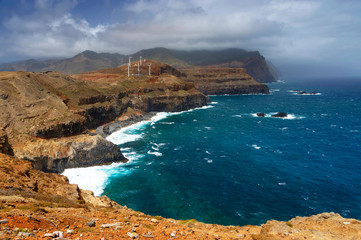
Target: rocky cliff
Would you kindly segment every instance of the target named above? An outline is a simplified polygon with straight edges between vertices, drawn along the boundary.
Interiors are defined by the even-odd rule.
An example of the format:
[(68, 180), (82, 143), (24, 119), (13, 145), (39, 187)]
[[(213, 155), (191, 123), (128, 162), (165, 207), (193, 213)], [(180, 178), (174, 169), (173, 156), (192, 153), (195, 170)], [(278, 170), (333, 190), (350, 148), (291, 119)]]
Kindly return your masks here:
[(106, 164), (118, 161), (126, 161), (118, 147), (91, 131), (101, 125), (112, 122), (130, 109), (144, 113), (152, 111), (181, 111), (206, 105), (207, 97), (195, 89), (193, 85), (165, 72), (177, 74), (176, 70), (164, 64), (154, 64), (154, 71), (152, 76), (146, 76), (148, 66), (143, 66), (139, 75), (134, 73), (138, 67), (132, 67), (132, 75), (127, 77), (127, 66), (83, 74), (72, 77), (61, 73), (53, 72), (32, 73), (26, 72), (0, 72), (0, 122), (3, 129), (0, 133), (0, 149), (2, 153), (13, 154), (18, 157), (33, 162), (35, 167), (44, 171), (61, 172), (64, 168)]
[(90, 240), (109, 239), (132, 239), (136, 238), (143, 239), (186, 239), (190, 240), (199, 239), (221, 239), (268, 240), (283, 239), (287, 240), (304, 239), (353, 240), (361, 238), (361, 222), (355, 219), (346, 219), (335, 213), (324, 213), (309, 217), (297, 217), (285, 222), (272, 220), (260, 226), (225, 226), (201, 223), (194, 219), (186, 220), (179, 220), (163, 218), (159, 216), (150, 216), (119, 205), (106, 197), (94, 197), (92, 192), (80, 189), (77, 185), (68, 183), (68, 179), (61, 175), (35, 170), (29, 162), (5, 155), (0, 153), (0, 239), (86, 239)]
[(6, 154), (9, 155), (14, 155), (13, 150), (10, 144), (9, 143), (7, 135), (4, 130), (0, 129), (0, 153)]
[(166, 63), (176, 68), (184, 69), (182, 68), (204, 67), (213, 68), (217, 67), (224, 68), (245, 68), (247, 73), (253, 77), (256, 81), (264, 83), (277, 81), (278, 78), (276, 70), (271, 66), (273, 65), (267, 63), (264, 57), (257, 51), (248, 51), (241, 49), (234, 48), (219, 50), (199, 50), (189, 51), (175, 50), (163, 48), (154, 48), (142, 50), (132, 55), (135, 58), (144, 57), (148, 59), (152, 59)]
[(196, 88), (203, 93), (207, 95), (239, 94), (269, 94), (269, 90), (267, 85), (258, 82), (254, 80), (251, 76), (247, 74), (245, 68), (192, 68), (194, 69), (182, 70), (182, 72), (186, 75), (185, 80), (194, 83)]
[[(27, 72), (0, 72), (0, 122), (3, 129), (0, 132), (0, 151), (33, 162), (37, 169), (52, 172), (60, 172), (67, 168), (111, 163), (117, 161), (126, 161), (118, 147), (100, 137), (110, 133), (109, 129), (117, 129), (118, 123), (122, 125), (118, 117), (123, 115), (130, 111), (139, 111), (138, 117), (150, 112), (171, 111), (182, 111), (206, 105), (207, 97), (203, 94), (234, 94), (269, 93), (266, 85), (258, 83), (241, 68), (200, 68), (180, 71), (166, 64), (148, 60), (138, 68), (138, 62), (133, 62), (129, 70), (129, 78), (127, 65), (69, 76), (58, 72), (31, 73)], [(91, 130), (112, 122), (116, 124), (109, 128), (103, 128), (107, 131), (98, 131), (99, 135), (89, 134)]]

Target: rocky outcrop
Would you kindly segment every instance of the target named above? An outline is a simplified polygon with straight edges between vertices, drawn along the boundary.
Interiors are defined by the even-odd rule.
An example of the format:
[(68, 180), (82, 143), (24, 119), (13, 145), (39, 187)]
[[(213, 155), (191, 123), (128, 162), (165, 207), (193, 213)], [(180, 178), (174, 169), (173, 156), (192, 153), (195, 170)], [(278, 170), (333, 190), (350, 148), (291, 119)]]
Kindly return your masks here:
[[(93, 193), (90, 191), (80, 189), (76, 184), (70, 184), (66, 176), (52, 173), (47, 173), (34, 169), (30, 162), (21, 160), (17, 158), (8, 156), (0, 153), (0, 196), (7, 196), (16, 195), (13, 199), (18, 202), (35, 202), (38, 200), (43, 201), (48, 201), (55, 205), (59, 204), (61, 206), (67, 205), (74, 206), (84, 203), (92, 205), (96, 207), (121, 207), (117, 204), (106, 197), (95, 197)], [(7, 198), (9, 202), (12, 199)]]
[(93, 135), (84, 134), (66, 138), (46, 139), (32, 139), (24, 145), (14, 145), (14, 152), (16, 157), (27, 160), (33, 163), (35, 169), (41, 170), (47, 172), (61, 173), (66, 168), (84, 167), (89, 166), (109, 164), (113, 162), (126, 162), (127, 160), (122, 154), (119, 147), (98, 135)]
[(0, 153), (6, 154), (9, 155), (14, 155), (13, 150), (11, 145), (9, 144), (7, 135), (4, 131), (0, 129)]
[(269, 90), (267, 85), (256, 82), (251, 76), (247, 74), (245, 68), (196, 68), (182, 71), (186, 74), (185, 80), (194, 83), (196, 88), (203, 93), (207, 95), (239, 94), (268, 94)]
[(271, 117), (282, 118), (284, 118), (288, 116), (288, 114), (283, 112), (278, 112), (278, 113), (271, 115)]
[(346, 240), (361, 239), (361, 222), (355, 219), (346, 219), (338, 214), (332, 213), (324, 213), (308, 217), (297, 217), (286, 222), (276, 221), (274, 220), (260, 226), (260, 232), (252, 237), (254, 240), (281, 239), (319, 239), (336, 240), (341, 239)]

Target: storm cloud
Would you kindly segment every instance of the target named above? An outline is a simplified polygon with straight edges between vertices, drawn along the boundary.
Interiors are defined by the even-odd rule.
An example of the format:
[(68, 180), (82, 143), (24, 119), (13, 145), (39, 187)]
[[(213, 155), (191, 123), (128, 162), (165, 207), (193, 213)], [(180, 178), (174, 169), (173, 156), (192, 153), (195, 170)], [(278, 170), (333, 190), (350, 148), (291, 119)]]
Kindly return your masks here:
[(286, 75), (299, 74), (298, 72), (321, 75), (328, 69), (328, 75), (337, 74), (360, 75), (361, 45), (361, 3), (357, 1), (316, 0), (310, 1), (269, 0), (243, 1), (229, 0), (221, 1), (211, 0), (189, 1), (144, 0), (128, 1), (77, 1), (73, 0), (61, 1), (52, 0), (24, 1), (14, 1), (17, 5), (1, 0), (1, 14), (0, 43), (3, 49), (0, 54), (0, 62), (32, 58), (69, 57), (87, 49), (99, 52), (115, 52), (127, 54), (143, 49), (160, 46), (176, 49), (220, 49), (234, 47), (250, 50), (258, 50), (268, 59), (281, 69)]

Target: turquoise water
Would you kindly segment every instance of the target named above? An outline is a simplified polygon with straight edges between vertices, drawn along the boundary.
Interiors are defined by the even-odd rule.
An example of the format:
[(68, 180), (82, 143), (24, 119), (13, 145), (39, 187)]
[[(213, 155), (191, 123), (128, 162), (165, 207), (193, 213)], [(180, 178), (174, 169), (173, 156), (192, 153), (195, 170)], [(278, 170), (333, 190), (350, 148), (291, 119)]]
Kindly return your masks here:
[[(181, 219), (195, 219), (209, 223), (240, 225), (251, 224), (261, 224), (271, 219), (287, 220), (296, 216), (306, 216), (323, 212), (337, 212), (346, 217), (361, 218), (361, 95), (361, 81), (340, 79), (334, 80), (317, 80), (317, 81), (278, 83), (270, 85), (271, 95), (211, 96), (211, 107), (177, 114), (163, 115), (157, 120), (139, 124), (111, 137), (121, 137), (120, 146), (123, 151), (132, 161), (127, 164), (114, 166), (111, 171), (104, 186), (103, 193), (119, 203), (148, 214)], [(262, 118), (253, 115), (258, 112), (269, 114), (280, 111), (291, 114), (286, 120), (268, 117)], [(291, 90), (319, 91), (321, 95), (295, 95)]]

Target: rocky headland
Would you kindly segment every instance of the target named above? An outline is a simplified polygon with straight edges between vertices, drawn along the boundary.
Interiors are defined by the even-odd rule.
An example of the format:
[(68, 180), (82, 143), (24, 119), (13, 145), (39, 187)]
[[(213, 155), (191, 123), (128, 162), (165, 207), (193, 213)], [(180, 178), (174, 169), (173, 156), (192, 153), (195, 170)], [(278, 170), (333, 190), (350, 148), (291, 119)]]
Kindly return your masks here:
[(193, 84), (185, 82), (174, 75), (165, 72), (177, 71), (167, 65), (154, 63), (152, 76), (147, 76), (148, 65), (142, 68), (142, 75), (135, 74), (137, 67), (131, 69), (132, 75), (127, 78), (127, 66), (71, 76), (56, 72), (31, 73), (27, 72), (0, 72), (0, 121), (2, 129), (0, 129), (0, 151), (32, 162), (37, 169), (50, 172), (62, 172), (65, 168), (106, 164), (119, 161), (126, 161), (117, 146), (107, 141), (94, 130), (98, 127), (111, 122), (123, 122), (127, 116), (132, 118), (145, 115), (150, 112), (168, 111), (169, 112), (186, 110), (206, 105), (208, 98), (194, 88)]
[[(346, 219), (335, 213), (325, 213), (309, 217), (297, 217), (287, 222), (270, 221), (260, 226), (225, 226), (201, 223), (194, 219), (186, 220), (177, 220), (147, 215), (117, 204), (106, 197), (95, 197), (91, 191), (83, 190), (74, 184), (70, 184), (65, 176), (57, 174), (66, 168), (106, 164), (113, 162), (126, 161), (118, 146), (107, 141), (102, 137), (121, 127), (151, 116), (154, 112), (165, 111), (181, 111), (206, 105), (208, 98), (195, 87), (202, 77), (194, 75), (199, 73), (210, 80), (210, 88), (206, 88), (206, 94), (220, 86), (222, 95), (227, 90), (241, 89), (245, 82), (261, 86), (241, 70), (212, 70), (189, 73), (180, 71), (165, 64), (149, 61), (138, 68), (135, 61), (131, 65), (129, 78), (127, 65), (69, 76), (58, 72), (31, 73), (27, 72), (0, 72), (0, 239), (7, 239), (150, 239), (325, 239), (361, 239), (361, 222), (355, 219)], [(151, 76), (147, 71), (151, 62)], [(222, 79), (224, 84), (217, 82), (217, 78)], [(197, 88), (205, 87), (200, 84)]]
[(201, 68), (183, 69), (182, 72), (186, 75), (185, 80), (193, 83), (198, 90), (207, 95), (213, 95), (236, 94), (269, 94), (269, 89), (267, 85), (258, 82), (254, 80), (254, 78), (247, 74), (246, 69), (242, 68), (205, 68)]

